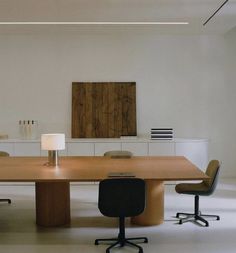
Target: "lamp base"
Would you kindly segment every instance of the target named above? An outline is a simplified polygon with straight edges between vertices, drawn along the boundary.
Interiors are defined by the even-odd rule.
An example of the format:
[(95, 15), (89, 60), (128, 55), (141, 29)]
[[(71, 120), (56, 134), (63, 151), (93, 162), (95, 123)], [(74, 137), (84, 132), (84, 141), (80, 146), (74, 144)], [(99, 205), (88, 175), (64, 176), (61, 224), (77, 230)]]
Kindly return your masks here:
[(58, 151), (56, 150), (49, 150), (48, 153), (48, 164), (46, 165), (51, 166), (57, 166), (59, 164), (58, 155)]

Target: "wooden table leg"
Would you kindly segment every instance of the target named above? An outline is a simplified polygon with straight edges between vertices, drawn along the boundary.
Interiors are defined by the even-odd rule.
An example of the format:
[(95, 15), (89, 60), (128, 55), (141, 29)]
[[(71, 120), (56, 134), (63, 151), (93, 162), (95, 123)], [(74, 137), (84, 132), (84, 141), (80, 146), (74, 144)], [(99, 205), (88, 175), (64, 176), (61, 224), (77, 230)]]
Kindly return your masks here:
[(69, 182), (36, 182), (35, 186), (36, 196), (36, 225), (48, 227), (65, 225), (70, 223), (70, 189)]
[(131, 218), (131, 222), (134, 224), (146, 226), (154, 225), (158, 225), (164, 222), (164, 183), (163, 181), (153, 180), (145, 180), (146, 184), (146, 207), (144, 211), (141, 215), (134, 217)]

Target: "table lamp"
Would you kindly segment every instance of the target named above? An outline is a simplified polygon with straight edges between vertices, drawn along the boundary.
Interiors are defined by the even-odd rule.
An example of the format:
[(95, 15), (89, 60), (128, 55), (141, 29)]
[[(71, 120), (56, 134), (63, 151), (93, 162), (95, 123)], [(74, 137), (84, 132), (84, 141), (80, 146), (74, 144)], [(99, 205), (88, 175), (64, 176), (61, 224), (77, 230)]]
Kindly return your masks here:
[(57, 166), (58, 164), (58, 150), (64, 150), (65, 148), (65, 134), (56, 133), (54, 134), (42, 134), (41, 137), (41, 149), (44, 150), (48, 150), (48, 161), (47, 165), (52, 166)]

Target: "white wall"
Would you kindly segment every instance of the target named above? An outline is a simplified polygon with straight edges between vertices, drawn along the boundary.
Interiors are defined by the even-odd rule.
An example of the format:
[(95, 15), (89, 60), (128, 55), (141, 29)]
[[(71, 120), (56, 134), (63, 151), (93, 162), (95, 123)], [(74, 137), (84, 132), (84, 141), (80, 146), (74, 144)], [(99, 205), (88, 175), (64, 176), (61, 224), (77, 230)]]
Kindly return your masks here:
[(70, 138), (71, 104), (71, 82), (76, 81), (137, 81), (137, 126), (139, 135), (148, 135), (151, 127), (170, 126), (174, 128), (176, 137), (205, 137), (210, 138), (210, 158), (220, 159), (224, 162), (223, 172), (225, 176), (236, 175), (234, 168), (236, 161), (234, 153), (229, 154), (229, 149), (236, 146), (233, 135), (227, 133), (229, 124), (232, 130), (236, 123), (233, 113), (233, 109), (236, 103), (229, 87), (233, 89), (233, 82), (226, 84), (226, 74), (225, 51), (227, 43), (223, 36), (191, 35), (193, 36), (177, 35), (170, 36), (154, 34), (150, 31), (123, 31), (119, 30), (99, 32), (80, 31), (58, 33), (40, 32), (25, 34), (0, 34), (0, 132), (8, 133), (12, 137), (16, 137), (18, 133), (18, 119), (38, 119), (41, 132), (65, 132)]
[(225, 35), (226, 59), (227, 57), (225, 72), (226, 79), (225, 84), (225, 90), (224, 97), (222, 97), (224, 109), (224, 114), (223, 112), (220, 120), (222, 127), (222, 134), (223, 136), (221, 144), (221, 148), (224, 152), (225, 159), (227, 159), (225, 163), (228, 164), (229, 174), (235, 176), (236, 174), (236, 27), (229, 32)]

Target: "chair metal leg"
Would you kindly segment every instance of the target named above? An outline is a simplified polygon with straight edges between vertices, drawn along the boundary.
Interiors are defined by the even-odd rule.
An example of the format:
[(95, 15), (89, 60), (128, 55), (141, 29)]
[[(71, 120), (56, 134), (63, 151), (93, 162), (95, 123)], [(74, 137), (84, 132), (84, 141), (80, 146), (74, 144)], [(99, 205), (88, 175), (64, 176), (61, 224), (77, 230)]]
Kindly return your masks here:
[(106, 249), (106, 253), (110, 253), (110, 249), (114, 247), (120, 243), (118, 240), (117, 242), (116, 242), (111, 245)]
[(209, 225), (208, 221), (207, 221), (203, 218), (202, 217), (197, 215), (196, 217), (195, 215), (195, 220), (198, 220), (204, 223), (207, 228)]
[(183, 216), (194, 215), (192, 213), (178, 212), (180, 213), (176, 213), (176, 218), (180, 218), (178, 217)]
[(216, 218), (216, 220), (220, 220), (220, 216), (216, 215), (215, 215), (202, 214), (199, 216), (203, 217)]
[(142, 247), (131, 242), (127, 240), (126, 239), (125, 243), (135, 247), (139, 249), (139, 253), (143, 253), (143, 251)]
[(195, 218), (196, 217), (192, 214), (188, 215), (186, 217), (182, 218), (179, 219), (179, 224), (182, 224), (189, 221), (193, 221)]
[(143, 243), (148, 243), (148, 241), (147, 237), (139, 237), (135, 238), (127, 238), (125, 239), (129, 241), (132, 240), (130, 241), (135, 240), (143, 240)]
[(100, 242), (107, 242), (111, 241), (109, 242), (116, 241), (117, 241), (117, 238), (109, 238), (105, 239), (96, 239), (95, 241), (95, 245), (99, 245)]
[[(196, 214), (192, 213), (177, 213), (176, 216), (176, 218), (180, 218), (180, 216), (186, 216), (184, 217), (183, 218), (187, 217), (188, 216), (192, 216), (192, 217)], [(178, 214), (178, 215), (177, 216), (177, 214)]]

